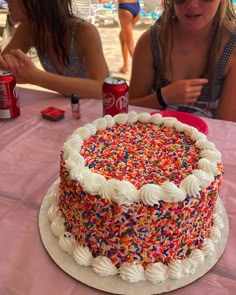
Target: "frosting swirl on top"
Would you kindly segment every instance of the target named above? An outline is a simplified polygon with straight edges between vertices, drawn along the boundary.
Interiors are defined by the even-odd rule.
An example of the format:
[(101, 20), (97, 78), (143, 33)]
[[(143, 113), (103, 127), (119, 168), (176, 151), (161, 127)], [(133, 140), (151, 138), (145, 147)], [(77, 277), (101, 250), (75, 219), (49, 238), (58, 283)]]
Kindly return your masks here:
[[(128, 205), (134, 202), (139, 201), (152, 206), (156, 204), (160, 201), (171, 202), (177, 202), (182, 201), (188, 196), (198, 198), (200, 194), (201, 189), (205, 189), (214, 180), (214, 176), (218, 175), (218, 163), (220, 163), (221, 155), (213, 143), (207, 140), (206, 136), (193, 127), (183, 124), (174, 118), (163, 117), (159, 114), (150, 115), (149, 113), (140, 113), (132, 112), (128, 114), (119, 114), (113, 117), (106, 115), (105, 117), (97, 119), (90, 124), (86, 124), (86, 126), (78, 128), (63, 146), (65, 166), (74, 181), (78, 181), (85, 192), (95, 195), (99, 194), (106, 199), (112, 200), (121, 205), (123, 204)], [(99, 132), (119, 125), (122, 133), (122, 128), (131, 123), (148, 124), (146, 128), (153, 126), (157, 126), (169, 133), (168, 128), (174, 129), (181, 134), (190, 140), (195, 141), (195, 148), (199, 150), (198, 161), (195, 167), (189, 170), (185, 176), (179, 176), (179, 182), (172, 181), (165, 177), (166, 170), (163, 171), (163, 180), (159, 183), (146, 182), (139, 187), (118, 175), (117, 178), (107, 178), (105, 174), (101, 177), (100, 170), (104, 167), (99, 168), (99, 174), (93, 168), (93, 163), (87, 163), (86, 157), (96, 151), (96, 143), (91, 139), (91, 146), (92, 150), (86, 149), (86, 143)], [(184, 144), (180, 143), (172, 143), (171, 139), (162, 143), (162, 137), (159, 144), (165, 144), (164, 149), (158, 150), (158, 145), (156, 148), (156, 153), (168, 153), (169, 157), (173, 158), (173, 162), (179, 163), (179, 165), (189, 165), (183, 160), (178, 158), (175, 151), (179, 149), (186, 155), (186, 159), (189, 159), (188, 150), (184, 151)], [(129, 157), (135, 156), (128, 150), (123, 152), (124, 156), (127, 160), (122, 168), (127, 170), (138, 169), (138, 167), (129, 167)], [(143, 142), (137, 139), (137, 146), (141, 145), (139, 151), (138, 148), (136, 157), (142, 157)], [(168, 169), (168, 165), (173, 165), (168, 162), (168, 157), (163, 154), (166, 158), (162, 164), (170, 171), (172, 166)], [(112, 152), (110, 152), (108, 162), (107, 169), (109, 169), (109, 161), (113, 162), (116, 161), (112, 157)], [(112, 139), (107, 139), (104, 144), (105, 148), (110, 146)], [(154, 145), (155, 138), (146, 144)], [(118, 154), (117, 163), (117, 171), (120, 166)], [(162, 154), (158, 154), (158, 159), (162, 160)], [(97, 138), (99, 143), (100, 137)], [(147, 169), (151, 169), (147, 165)], [(153, 169), (152, 173), (156, 173)], [(153, 159), (156, 160), (153, 154)], [(89, 174), (87, 169), (90, 170)]]

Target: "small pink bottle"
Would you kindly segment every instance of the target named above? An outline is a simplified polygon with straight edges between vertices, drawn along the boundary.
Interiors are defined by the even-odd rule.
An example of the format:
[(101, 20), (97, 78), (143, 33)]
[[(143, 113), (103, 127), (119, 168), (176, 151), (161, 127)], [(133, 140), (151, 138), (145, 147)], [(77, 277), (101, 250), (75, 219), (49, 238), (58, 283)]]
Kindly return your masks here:
[(73, 93), (71, 96), (71, 103), (72, 117), (75, 119), (80, 119), (80, 103), (79, 98), (77, 94)]

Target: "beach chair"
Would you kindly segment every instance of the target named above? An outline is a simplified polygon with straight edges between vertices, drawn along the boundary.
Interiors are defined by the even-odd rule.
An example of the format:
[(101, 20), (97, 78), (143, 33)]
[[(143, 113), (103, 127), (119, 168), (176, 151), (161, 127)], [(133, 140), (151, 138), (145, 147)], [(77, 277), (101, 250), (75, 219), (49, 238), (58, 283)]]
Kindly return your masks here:
[(162, 8), (159, 0), (144, 0), (140, 1), (141, 10), (140, 15), (141, 15), (140, 22), (152, 22), (157, 20), (160, 16), (162, 12)]
[(116, 0), (112, 0), (108, 2), (103, 4), (100, 4), (96, 12), (96, 20), (100, 26), (104, 25), (106, 23), (112, 23), (115, 25), (119, 25), (118, 12), (118, 7), (117, 3), (119, 3), (114, 1)]
[(77, 16), (91, 23), (95, 24), (96, 16), (96, 12), (97, 8), (95, 4), (92, 3), (92, 0), (72, 0), (72, 10), (75, 16)]

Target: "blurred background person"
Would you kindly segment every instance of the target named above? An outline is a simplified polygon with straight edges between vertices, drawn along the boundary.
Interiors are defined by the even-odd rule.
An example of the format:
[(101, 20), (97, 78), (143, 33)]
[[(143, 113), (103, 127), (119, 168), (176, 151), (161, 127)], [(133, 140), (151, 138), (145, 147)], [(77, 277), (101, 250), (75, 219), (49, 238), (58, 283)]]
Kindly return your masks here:
[[(76, 93), (81, 97), (102, 97), (102, 87), (104, 79), (109, 76), (108, 68), (104, 56), (100, 36), (95, 26), (74, 16), (72, 12), (72, 5), (71, 0), (7, 0), (10, 16), (13, 21), (19, 23), (12, 38), (5, 48), (0, 56), (0, 68), (12, 72), (16, 79), (17, 83), (28, 83), (49, 89), (60, 93), (69, 97), (72, 93)], [(35, 48), (42, 66), (44, 70), (37, 68), (27, 54), (31, 48)]]
[(123, 65), (120, 69), (121, 74), (122, 73), (128, 73), (129, 68), (128, 61), (129, 55), (133, 57), (134, 50), (135, 44), (134, 46), (133, 32), (133, 28), (140, 18), (140, 6), (139, 1), (135, 0), (118, 0), (118, 15), (121, 28), (121, 30), (119, 36), (121, 46), (121, 50), (123, 59)]

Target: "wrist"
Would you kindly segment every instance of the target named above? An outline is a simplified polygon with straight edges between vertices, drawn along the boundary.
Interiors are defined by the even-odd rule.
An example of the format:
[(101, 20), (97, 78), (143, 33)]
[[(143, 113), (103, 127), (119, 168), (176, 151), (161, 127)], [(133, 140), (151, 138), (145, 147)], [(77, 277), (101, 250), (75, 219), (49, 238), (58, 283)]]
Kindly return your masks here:
[(161, 87), (159, 88), (157, 88), (156, 91), (156, 96), (159, 103), (162, 109), (165, 109), (168, 105), (164, 97), (163, 98), (162, 89)]

